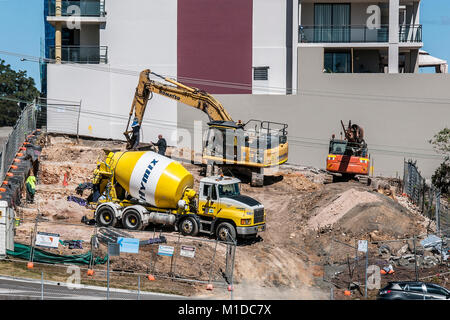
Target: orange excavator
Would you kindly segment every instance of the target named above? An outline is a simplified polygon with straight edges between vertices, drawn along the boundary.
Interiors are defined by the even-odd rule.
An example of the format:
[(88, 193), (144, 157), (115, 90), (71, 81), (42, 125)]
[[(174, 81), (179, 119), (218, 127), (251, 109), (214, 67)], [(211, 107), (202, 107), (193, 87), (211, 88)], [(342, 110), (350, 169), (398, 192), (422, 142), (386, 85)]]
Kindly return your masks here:
[[(363, 128), (356, 124), (352, 124), (350, 120), (346, 129), (345, 125), (341, 119), (341, 123), (345, 136), (343, 140), (341, 132), (341, 139), (336, 139), (334, 134), (333, 134), (329, 144), (329, 149), (326, 166), (327, 175), (324, 183), (331, 183), (336, 180), (346, 181), (357, 178), (362, 184), (368, 184), (369, 182), (370, 156), (368, 154), (368, 148), (364, 138), (364, 132)], [(337, 176), (341, 179), (336, 179)]]

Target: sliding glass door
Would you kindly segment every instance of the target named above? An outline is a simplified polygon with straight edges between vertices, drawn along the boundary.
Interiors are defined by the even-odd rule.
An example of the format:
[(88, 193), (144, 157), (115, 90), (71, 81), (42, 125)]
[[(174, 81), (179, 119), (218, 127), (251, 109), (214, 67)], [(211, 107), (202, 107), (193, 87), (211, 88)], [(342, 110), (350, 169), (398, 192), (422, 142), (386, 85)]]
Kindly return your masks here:
[(350, 42), (350, 4), (314, 4), (314, 24), (315, 28), (314, 35), (314, 42)]

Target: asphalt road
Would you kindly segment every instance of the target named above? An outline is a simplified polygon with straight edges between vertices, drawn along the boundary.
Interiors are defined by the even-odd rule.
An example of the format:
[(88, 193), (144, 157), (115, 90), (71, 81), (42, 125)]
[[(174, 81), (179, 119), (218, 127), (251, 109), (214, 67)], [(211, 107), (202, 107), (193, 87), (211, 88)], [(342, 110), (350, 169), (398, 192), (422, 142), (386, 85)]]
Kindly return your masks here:
[[(80, 285), (80, 288), (69, 289), (65, 283), (59, 283), (51, 281), (44, 281), (43, 288), (43, 300), (103, 300), (107, 299), (107, 292), (106, 288), (90, 286)], [(0, 277), (0, 299), (5, 300), (38, 300), (42, 299), (42, 285), (40, 280), (28, 279), (23, 279), (8, 277)], [(114, 300), (138, 300), (138, 295), (137, 291), (117, 289), (110, 289), (109, 295), (109, 299)], [(173, 295), (147, 292), (141, 292), (139, 296), (140, 300), (178, 300), (187, 299), (186, 297)]]

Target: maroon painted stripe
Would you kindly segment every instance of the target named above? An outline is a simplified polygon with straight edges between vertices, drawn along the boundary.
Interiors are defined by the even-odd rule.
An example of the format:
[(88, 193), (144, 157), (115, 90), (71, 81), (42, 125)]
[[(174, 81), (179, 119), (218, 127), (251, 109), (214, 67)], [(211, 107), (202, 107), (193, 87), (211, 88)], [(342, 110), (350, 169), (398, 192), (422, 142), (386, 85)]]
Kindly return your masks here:
[[(180, 82), (202, 89), (210, 93), (224, 94), (222, 93), (245, 94), (252, 93), (252, 22), (253, 0), (178, 0), (177, 53), (177, 71)], [(210, 81), (216, 81), (234, 83), (238, 84), (237, 88), (195, 83), (182, 78), (204, 79)]]

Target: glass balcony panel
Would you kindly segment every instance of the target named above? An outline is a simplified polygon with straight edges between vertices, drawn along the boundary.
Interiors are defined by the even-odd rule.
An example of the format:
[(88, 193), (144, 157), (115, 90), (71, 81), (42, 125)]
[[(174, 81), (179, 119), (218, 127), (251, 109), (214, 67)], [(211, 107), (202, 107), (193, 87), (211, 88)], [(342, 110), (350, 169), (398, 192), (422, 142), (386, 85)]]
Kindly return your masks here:
[[(299, 42), (302, 43), (374, 43), (372, 42), (383, 43), (389, 41), (389, 26), (384, 25), (377, 29), (370, 29), (365, 26), (299, 26)], [(399, 27), (399, 42), (422, 42), (422, 25), (405, 25)]]

